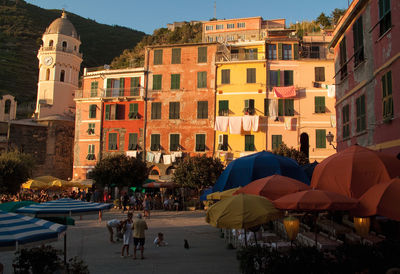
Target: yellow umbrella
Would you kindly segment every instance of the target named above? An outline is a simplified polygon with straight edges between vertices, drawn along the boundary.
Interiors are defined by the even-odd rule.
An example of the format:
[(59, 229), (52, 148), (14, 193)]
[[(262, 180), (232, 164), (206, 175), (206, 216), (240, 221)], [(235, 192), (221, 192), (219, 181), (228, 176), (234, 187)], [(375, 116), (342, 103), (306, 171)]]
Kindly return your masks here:
[(32, 179), (31, 179), (24, 183), (23, 183), (21, 187), (27, 189), (36, 189), (34, 190), (42, 189), (46, 189), (50, 187), (51, 185), (49, 183), (38, 180)]
[(220, 194), (222, 192), (214, 192), (212, 193), (207, 195), (207, 200), (219, 200), (221, 199)]
[(40, 177), (35, 177), (34, 180), (36, 180), (44, 182), (51, 184), (54, 181), (59, 180), (58, 178), (51, 176), (38, 176)]
[(247, 229), (281, 217), (281, 212), (275, 208), (271, 202), (265, 198), (261, 196), (246, 194), (238, 194), (220, 201), (209, 208), (206, 214), (206, 221), (215, 227), (221, 228), (240, 229)]
[(86, 180), (82, 180), (72, 181), (68, 182), (68, 186), (70, 187), (87, 188), (91, 188), (94, 182), (92, 179), (88, 179)]
[(235, 188), (232, 189), (226, 190), (220, 193), (220, 197), (221, 201), (223, 199), (225, 199), (233, 196), (233, 192), (234, 193), (241, 188), (239, 187)]

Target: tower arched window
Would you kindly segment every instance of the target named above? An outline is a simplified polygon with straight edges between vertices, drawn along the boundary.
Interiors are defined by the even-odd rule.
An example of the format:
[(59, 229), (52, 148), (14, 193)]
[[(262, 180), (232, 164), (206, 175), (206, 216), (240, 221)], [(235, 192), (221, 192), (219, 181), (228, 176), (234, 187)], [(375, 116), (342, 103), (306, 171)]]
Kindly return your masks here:
[(64, 82), (65, 78), (65, 71), (63, 70), (61, 70), (60, 77), (60, 81), (63, 82)]
[(10, 101), (9, 99), (5, 101), (5, 105), (4, 112), (5, 114), (9, 114), (10, 113), (11, 103), (11, 99)]
[(46, 72), (46, 80), (50, 80), (50, 69), (47, 69)]
[(50, 40), (49, 43), (49, 47), (53, 47), (53, 42), (54, 44), (53, 40)]
[(65, 41), (62, 42), (62, 47), (63, 51), (66, 51), (67, 47), (67, 42)]

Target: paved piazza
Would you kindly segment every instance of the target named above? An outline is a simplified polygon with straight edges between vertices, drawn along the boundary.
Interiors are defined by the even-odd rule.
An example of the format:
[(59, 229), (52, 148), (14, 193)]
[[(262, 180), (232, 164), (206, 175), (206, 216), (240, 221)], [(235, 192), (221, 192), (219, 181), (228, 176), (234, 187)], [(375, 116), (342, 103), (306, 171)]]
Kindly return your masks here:
[[(103, 214), (103, 221), (99, 223), (96, 215), (83, 216), (82, 220), (75, 216), (76, 225), (68, 227), (67, 233), (68, 257), (79, 256), (89, 265), (90, 273), (155, 273), (159, 274), (170, 273), (176, 274), (181, 273), (227, 273), (232, 274), (239, 273), (238, 261), (236, 259), (236, 250), (227, 250), (224, 240), (219, 237), (219, 230), (208, 225), (204, 219), (205, 211), (189, 212), (152, 211), (151, 219), (146, 219), (149, 229), (146, 233), (145, 256), (144, 260), (137, 259), (133, 261), (132, 257), (121, 258), (121, 243), (110, 243), (106, 226), (106, 221), (114, 218), (121, 219), (127, 216), (114, 209)], [(14, 257), (13, 252), (1, 252), (0, 260), (5, 266), (5, 273), (12, 273), (12, 261)], [(165, 247), (157, 247), (152, 243), (158, 232), (162, 232), (169, 245)], [(52, 244), (59, 249), (63, 249), (63, 239)], [(184, 249), (184, 239), (188, 240), (191, 249)], [(132, 246), (129, 254), (133, 254)], [(139, 250), (136, 257), (140, 258)]]

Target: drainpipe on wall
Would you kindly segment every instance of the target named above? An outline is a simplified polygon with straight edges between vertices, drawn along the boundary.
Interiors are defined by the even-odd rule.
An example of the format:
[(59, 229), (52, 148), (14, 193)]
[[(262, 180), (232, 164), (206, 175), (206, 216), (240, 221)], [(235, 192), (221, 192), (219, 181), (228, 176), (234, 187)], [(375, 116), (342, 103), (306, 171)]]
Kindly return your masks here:
[[(217, 66), (219, 65), (215, 64), (215, 77), (214, 94), (214, 125), (212, 125), (213, 129), (216, 121), (217, 112), (216, 114), (217, 96)], [(214, 138), (213, 153), (213, 157), (216, 157), (216, 148), (217, 134), (215, 130), (214, 131)], [(216, 54), (214, 57), (214, 62), (216, 63)]]
[(148, 84), (149, 56), (149, 48), (146, 48), (146, 52), (145, 57), (146, 58), (145, 63), (144, 71), (145, 77), (145, 85), (144, 104), (144, 119), (143, 138), (143, 159), (142, 159), (145, 163), (146, 159), (146, 147), (147, 127), (147, 105), (148, 97), (147, 99), (148, 89)]

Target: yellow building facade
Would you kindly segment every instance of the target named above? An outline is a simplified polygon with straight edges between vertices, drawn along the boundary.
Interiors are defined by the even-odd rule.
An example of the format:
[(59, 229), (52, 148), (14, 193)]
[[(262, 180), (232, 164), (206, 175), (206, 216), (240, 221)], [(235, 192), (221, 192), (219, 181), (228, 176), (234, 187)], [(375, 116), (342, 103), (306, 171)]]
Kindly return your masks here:
[(221, 160), (230, 160), (262, 150), (266, 148), (266, 125), (264, 117), (264, 105), (266, 86), (265, 49), (265, 44), (262, 40), (258, 42), (251, 42), (239, 43), (228, 46), (221, 45), (217, 55), (217, 77), (216, 100), (216, 146), (217, 154)]
[(301, 40), (280, 33), (275, 38), (272, 33), (265, 41), (238, 43), (227, 45), (221, 45), (217, 54), (216, 121), (215, 129), (216, 135), (216, 156), (225, 161), (229, 161), (239, 157), (263, 150), (271, 151), (278, 147), (283, 142), (290, 147), (303, 151), (308, 157), (311, 162), (315, 160), (319, 162), (335, 153), (335, 148), (326, 142), (326, 135), (330, 133), (336, 136), (335, 91), (333, 81), (334, 77), (333, 56), (326, 50), (330, 37), (319, 35), (312, 37), (305, 37)]

